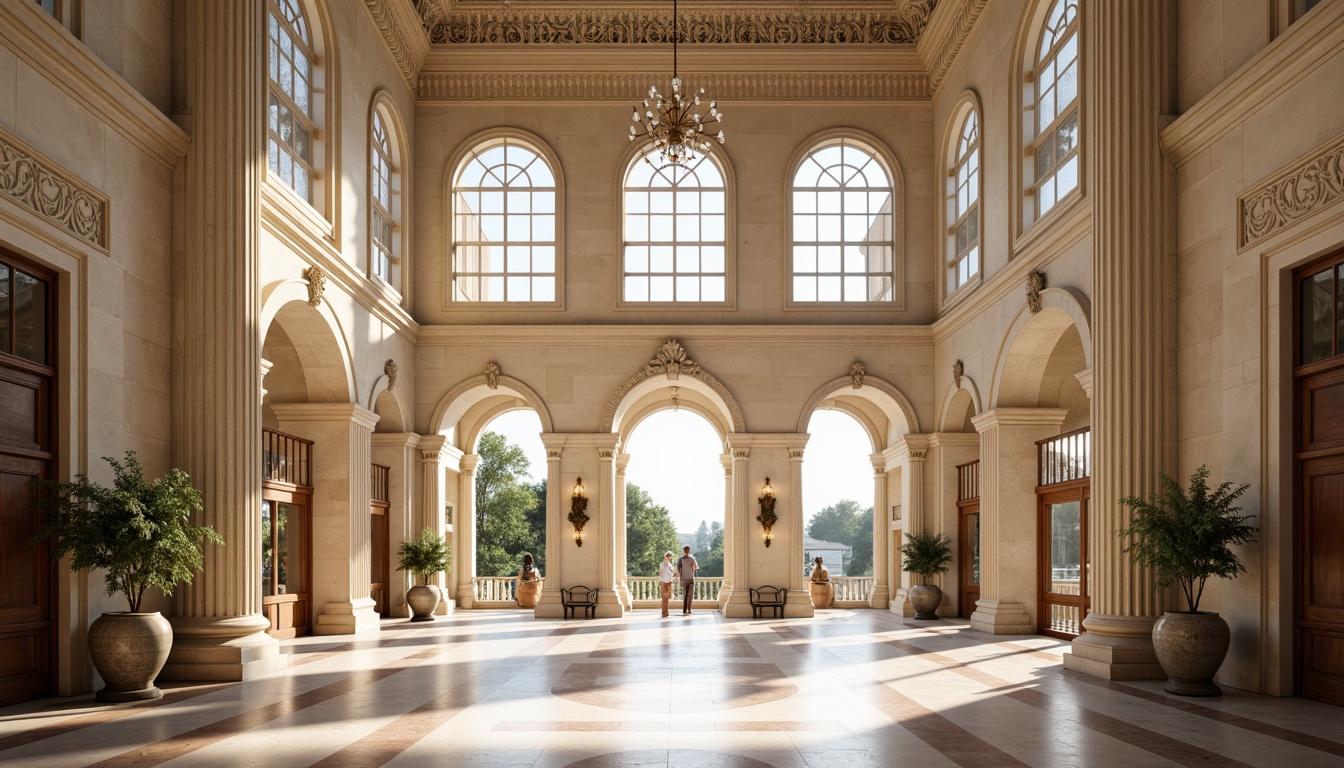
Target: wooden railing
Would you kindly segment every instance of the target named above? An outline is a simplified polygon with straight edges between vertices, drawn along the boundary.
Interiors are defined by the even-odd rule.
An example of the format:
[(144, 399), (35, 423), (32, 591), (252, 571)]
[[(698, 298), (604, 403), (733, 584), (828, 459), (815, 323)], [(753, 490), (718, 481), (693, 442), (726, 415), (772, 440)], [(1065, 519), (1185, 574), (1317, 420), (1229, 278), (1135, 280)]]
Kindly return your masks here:
[[(637, 607), (656, 607), (661, 605), (661, 590), (657, 577), (639, 577), (627, 577), (626, 581), (632, 603)], [(694, 603), (716, 603), (724, 582), (724, 577), (697, 577), (693, 586), (692, 599)], [(680, 582), (676, 580), (673, 584), (673, 601), (680, 603), (684, 597)]]
[(472, 579), (473, 596), (474, 604), (480, 607), (516, 607), (516, 590), (518, 582), (516, 577), (487, 577), (477, 576)]
[(264, 427), (262, 433), (262, 476), (264, 480), (276, 481), (304, 487), (311, 487), (311, 459), (312, 441)]
[(834, 605), (846, 604), (845, 607), (866, 606), (875, 583), (875, 577), (870, 576), (864, 577), (832, 576), (831, 580), (834, 590)]
[(958, 501), (967, 501), (979, 498), (979, 459), (971, 462), (957, 466), (958, 480)]
[(1037, 442), (1038, 449), (1039, 485), (1043, 486), (1090, 478), (1090, 426), (1079, 429)]
[(390, 497), (389, 487), (390, 483), (390, 467), (376, 464), (371, 464), (371, 500), (375, 501), (390, 502)]

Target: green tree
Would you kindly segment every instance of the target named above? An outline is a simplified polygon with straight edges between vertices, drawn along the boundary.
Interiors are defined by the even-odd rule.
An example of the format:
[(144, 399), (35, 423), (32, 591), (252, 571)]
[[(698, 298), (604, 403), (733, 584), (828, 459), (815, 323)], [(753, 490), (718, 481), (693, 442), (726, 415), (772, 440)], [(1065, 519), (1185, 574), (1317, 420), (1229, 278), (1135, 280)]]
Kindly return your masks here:
[(539, 531), (529, 526), (528, 514), (535, 506), (534, 489), (523, 481), (529, 476), (530, 463), (520, 447), (509, 444), (505, 437), (497, 433), (487, 432), (479, 440), (477, 450), (480, 460), (475, 471), (476, 497), (477, 552), (476, 573), (482, 576), (511, 576), (517, 573), (523, 552), (532, 552), (535, 559), (539, 541), (544, 544), (544, 539), (538, 535)]
[(677, 532), (666, 507), (654, 503), (649, 494), (634, 483), (627, 483), (626, 494), (627, 522), (627, 574), (633, 576), (656, 576), (664, 551), (680, 552), (680, 547)]
[(708, 529), (707, 544), (704, 548), (697, 548), (695, 555), (699, 568), (698, 574), (702, 576), (722, 577), (724, 565), (724, 525), (716, 520)]
[(814, 539), (844, 544), (851, 547), (851, 557), (845, 568), (845, 575), (850, 576), (872, 575), (873, 561), (873, 510), (870, 506), (865, 512), (856, 501), (844, 499), (814, 514), (808, 524), (807, 535)]
[(708, 551), (712, 546), (712, 538), (709, 526), (703, 519), (695, 533), (695, 539), (694, 550), (697, 554), (703, 551)]
[(547, 482), (545, 478), (529, 486), (533, 496), (533, 505), (526, 515), (528, 527), (534, 536), (534, 548), (528, 551), (533, 555), (535, 568), (545, 577), (546, 556), (545, 550), (546, 526)]

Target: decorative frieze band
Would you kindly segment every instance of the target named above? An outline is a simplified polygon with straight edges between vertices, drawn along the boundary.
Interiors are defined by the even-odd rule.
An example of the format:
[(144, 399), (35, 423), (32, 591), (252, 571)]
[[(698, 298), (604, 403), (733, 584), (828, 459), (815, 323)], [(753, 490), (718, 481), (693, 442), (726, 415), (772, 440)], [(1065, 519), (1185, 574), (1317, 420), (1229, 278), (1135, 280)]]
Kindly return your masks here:
[[(811, 10), (799, 3), (747, 9), (721, 8), (682, 10), (678, 15), (679, 40), (696, 44), (907, 44), (917, 42), (932, 12), (935, 0), (909, 0), (893, 9), (863, 8)], [(422, 0), (417, 4), (432, 43), (455, 45), (486, 44), (627, 45), (671, 43), (674, 17), (670, 8), (595, 8), (573, 9), (546, 7), (528, 11), (489, 9), (473, 10), (444, 7), (446, 3)]]
[[(956, 16), (939, 40), (921, 40), (922, 44), (937, 45), (936, 49), (930, 51), (925, 59), (929, 69), (930, 88), (936, 90), (952, 65), (981, 14), (988, 4), (988, 0), (960, 0), (959, 6), (951, 9), (956, 12)], [(932, 30), (927, 30), (924, 37), (932, 34)], [(920, 45), (922, 55), (926, 45)]]
[(1322, 207), (1344, 197), (1344, 134), (1341, 134), (1307, 157), (1275, 175), (1238, 198), (1240, 246), (1245, 246), (1269, 236)]
[(414, 88), (419, 68), (429, 47), (425, 29), (421, 25), (421, 21), (406, 0), (363, 0), (373, 22), (382, 35), (388, 50), (409, 86)]
[[(644, 96), (654, 75), (645, 74), (565, 73), (475, 74), (426, 73), (419, 77), (418, 97), (422, 101), (534, 100), (600, 100), (632, 101)], [(761, 74), (694, 75), (687, 77), (687, 82), (697, 88), (703, 87), (721, 101), (784, 100), (873, 101), (928, 100), (931, 96), (926, 77), (921, 74)]]
[(4, 129), (0, 127), (0, 191), (24, 207), (29, 209), (82, 240), (104, 249), (108, 248), (108, 198), (86, 185), (71, 173)]

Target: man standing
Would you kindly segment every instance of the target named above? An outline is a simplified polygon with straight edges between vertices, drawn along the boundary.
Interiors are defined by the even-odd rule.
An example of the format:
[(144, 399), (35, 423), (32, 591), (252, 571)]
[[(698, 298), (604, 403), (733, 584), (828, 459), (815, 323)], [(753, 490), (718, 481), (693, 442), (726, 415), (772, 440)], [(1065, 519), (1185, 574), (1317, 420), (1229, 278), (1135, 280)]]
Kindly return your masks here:
[(690, 546), (683, 546), (684, 555), (677, 561), (677, 570), (684, 593), (683, 615), (691, 615), (691, 611), (695, 574), (698, 569), (698, 563), (692, 555)]
[(675, 571), (672, 559), (674, 553), (668, 550), (660, 564), (659, 575), (662, 605), (662, 617), (669, 617), (669, 601), (671, 597), (673, 584), (675, 576)]

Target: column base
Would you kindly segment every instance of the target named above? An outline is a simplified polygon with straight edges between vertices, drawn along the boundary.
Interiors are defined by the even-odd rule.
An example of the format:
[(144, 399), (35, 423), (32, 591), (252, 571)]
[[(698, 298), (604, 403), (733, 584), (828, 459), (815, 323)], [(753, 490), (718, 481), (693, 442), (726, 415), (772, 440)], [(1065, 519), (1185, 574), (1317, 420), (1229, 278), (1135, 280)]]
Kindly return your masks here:
[(457, 591), (456, 600), (457, 607), (466, 610), (472, 609), (474, 601), (473, 587), (469, 584), (467, 585), (460, 585)]
[(1008, 634), (1034, 634), (1036, 629), (1024, 605), (1018, 602), (981, 599), (977, 601), (975, 611), (970, 618), (971, 629), (995, 635)]
[(622, 618), (625, 612), (624, 606), (616, 589), (598, 589), (598, 600), (595, 612), (596, 618)]
[(1165, 680), (1166, 676), (1157, 660), (1153, 647), (1151, 631), (1157, 617), (1129, 617), (1092, 614), (1083, 621), (1084, 634), (1073, 640), (1071, 652), (1063, 655), (1063, 665), (1067, 669), (1111, 680)]
[(220, 682), (235, 682), (254, 678), (284, 669), (288, 666), (288, 656), (279, 653), (280, 642), (266, 634), (270, 622), (263, 616), (257, 614), (249, 616), (214, 618), (175, 618), (170, 620), (174, 633), (173, 643), (167, 662), (157, 679), (167, 681)]
[(732, 593), (732, 583), (730, 579), (725, 579), (717, 596), (717, 605), (719, 610), (722, 611), (726, 605)]
[(869, 607), (876, 609), (888, 609), (890, 606), (890, 593), (887, 585), (883, 584), (881, 585), (875, 585), (869, 597)]
[(618, 592), (619, 598), (625, 610), (629, 611), (633, 609), (633, 602), (629, 591), (628, 584), (625, 580), (621, 580), (618, 587)]
[(897, 589), (894, 598), (889, 602), (889, 611), (905, 618), (912, 618), (915, 612), (913, 607), (908, 598), (909, 588), (903, 587)]
[(322, 613), (317, 616), (313, 628), (313, 635), (335, 635), (376, 633), (380, 631), (380, 616), (374, 611), (375, 603), (372, 598), (359, 598), (346, 602), (329, 602), (325, 604)]
[(748, 590), (732, 590), (724, 600), (722, 592), (720, 598), (723, 604), (721, 610), (724, 618), (753, 618), (753, 612), (750, 603), (750, 595)]
[[(444, 597), (436, 608), (434, 612), (436, 616), (441, 615), (450, 615), (454, 613), (456, 609), (456, 604), (455, 599)], [(410, 615), (408, 611), (407, 618)]]
[(553, 618), (560, 619), (564, 618), (564, 612), (561, 593), (557, 590), (547, 590), (543, 588), (539, 596), (538, 603), (534, 611), (534, 618)]
[(815, 614), (815, 609), (811, 601), (811, 596), (809, 590), (801, 589), (791, 589), (787, 592), (785, 606), (783, 611), (785, 618), (812, 618)]

